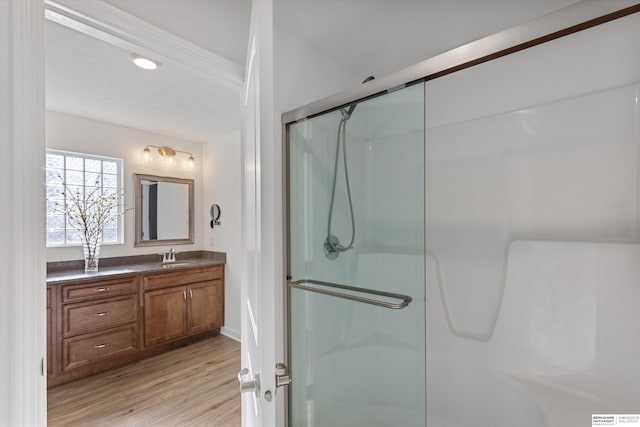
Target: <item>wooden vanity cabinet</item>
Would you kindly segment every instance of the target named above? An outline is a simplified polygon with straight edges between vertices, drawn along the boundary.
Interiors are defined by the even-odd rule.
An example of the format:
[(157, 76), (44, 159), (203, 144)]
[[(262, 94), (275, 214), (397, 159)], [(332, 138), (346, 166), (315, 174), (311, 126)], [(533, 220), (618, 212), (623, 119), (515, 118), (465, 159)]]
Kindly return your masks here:
[(144, 346), (149, 347), (209, 332), (219, 332), (224, 320), (224, 300), (223, 269), (221, 265), (210, 268), (197, 270), (188, 273), (178, 272), (146, 276), (143, 283), (144, 293), (143, 304), (144, 316)]
[(116, 278), (103, 278), (90, 281), (78, 280), (47, 287), (47, 366), (49, 387), (83, 377), (191, 343), (194, 339), (219, 333), (224, 320), (224, 265), (216, 266), (164, 271), (155, 273), (122, 275)]

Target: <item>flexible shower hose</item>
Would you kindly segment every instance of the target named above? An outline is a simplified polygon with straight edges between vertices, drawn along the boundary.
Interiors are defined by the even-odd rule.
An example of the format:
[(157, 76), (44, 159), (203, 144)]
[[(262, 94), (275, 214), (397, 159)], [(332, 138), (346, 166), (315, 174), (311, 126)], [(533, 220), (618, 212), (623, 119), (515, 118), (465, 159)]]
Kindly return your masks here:
[(352, 234), (349, 244), (345, 247), (339, 244), (331, 246), (337, 252), (343, 252), (351, 249), (354, 242), (356, 232), (354, 214), (348, 172), (348, 168), (346, 144), (346, 124), (349, 116), (343, 112), (343, 116), (338, 127), (336, 146), (336, 152), (334, 166), (333, 182), (331, 196), (328, 222), (327, 241), (331, 235), (331, 227), (336, 185), (339, 155), (340, 142), (342, 138), (344, 168), (346, 185), (351, 220)]

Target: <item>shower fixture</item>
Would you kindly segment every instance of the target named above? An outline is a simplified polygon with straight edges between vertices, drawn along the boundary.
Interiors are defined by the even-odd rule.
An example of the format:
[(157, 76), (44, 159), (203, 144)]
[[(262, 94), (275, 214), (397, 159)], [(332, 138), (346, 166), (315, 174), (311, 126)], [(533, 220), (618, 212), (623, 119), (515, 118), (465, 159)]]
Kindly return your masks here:
[[(340, 253), (352, 249), (356, 234), (354, 213), (349, 181), (346, 142), (346, 125), (358, 103), (354, 103), (347, 108), (340, 109), (341, 115), (341, 119), (337, 130), (336, 147), (336, 152), (334, 164), (333, 179), (329, 212), (327, 230), (327, 235), (323, 245), (324, 254), (330, 260), (335, 260)], [(346, 247), (342, 245), (337, 237), (331, 233), (331, 228), (336, 186), (340, 147), (341, 140), (342, 142), (342, 154), (345, 176), (345, 181), (348, 201), (351, 221), (351, 226), (352, 232), (350, 242)], [(363, 84), (374, 79), (374, 76), (369, 76), (362, 82)]]

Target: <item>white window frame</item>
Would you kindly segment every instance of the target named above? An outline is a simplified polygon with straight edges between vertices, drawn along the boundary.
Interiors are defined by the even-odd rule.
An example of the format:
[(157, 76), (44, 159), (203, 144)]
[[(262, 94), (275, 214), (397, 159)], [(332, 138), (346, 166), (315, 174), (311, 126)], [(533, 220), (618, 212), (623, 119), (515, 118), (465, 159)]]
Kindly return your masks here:
[[(67, 157), (83, 158), (83, 167), (82, 170), (83, 174), (87, 173), (84, 163), (87, 160), (97, 160), (103, 162), (112, 162), (116, 163), (117, 170), (116, 174), (117, 180), (117, 188), (120, 190), (124, 188), (124, 161), (123, 159), (62, 150), (50, 149), (46, 149), (46, 155), (52, 154), (57, 155), (64, 156), (64, 165), (63, 169), (52, 168), (48, 167), (48, 161), (46, 169), (47, 173), (52, 170), (60, 170), (64, 179), (66, 180), (67, 168)], [(54, 229), (50, 229), (46, 220), (46, 248), (75, 247), (82, 246), (82, 242), (72, 241), (68, 241), (69, 234), (75, 231), (68, 226), (65, 215), (64, 239), (64, 243), (52, 243), (49, 241), (48, 234), (50, 230), (61, 230), (60, 228)], [(116, 241), (106, 242), (101, 242), (102, 245), (113, 245), (124, 244), (124, 215), (119, 215), (116, 220), (117, 226), (116, 237)], [(48, 201), (46, 211), (47, 220), (49, 216), (55, 214)], [(124, 205), (124, 193), (119, 202), (120, 207)], [(48, 178), (46, 183), (47, 189), (47, 195), (49, 192), (49, 182)], [(54, 215), (60, 215), (58, 212)]]

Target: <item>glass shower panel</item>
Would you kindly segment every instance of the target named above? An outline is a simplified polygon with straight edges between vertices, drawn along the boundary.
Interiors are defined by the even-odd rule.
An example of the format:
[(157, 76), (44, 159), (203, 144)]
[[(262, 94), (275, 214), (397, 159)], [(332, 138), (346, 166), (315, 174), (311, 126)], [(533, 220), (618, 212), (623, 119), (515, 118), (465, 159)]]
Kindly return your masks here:
[[(425, 426), (425, 306), (424, 183), (424, 84), (418, 84), (357, 104), (356, 108), (330, 112), (289, 126), (289, 260), (290, 288), (289, 344), (290, 350), (289, 364), (293, 382), (290, 387), (290, 425), (297, 427), (352, 426)], [(328, 234), (336, 238), (327, 251)]]

